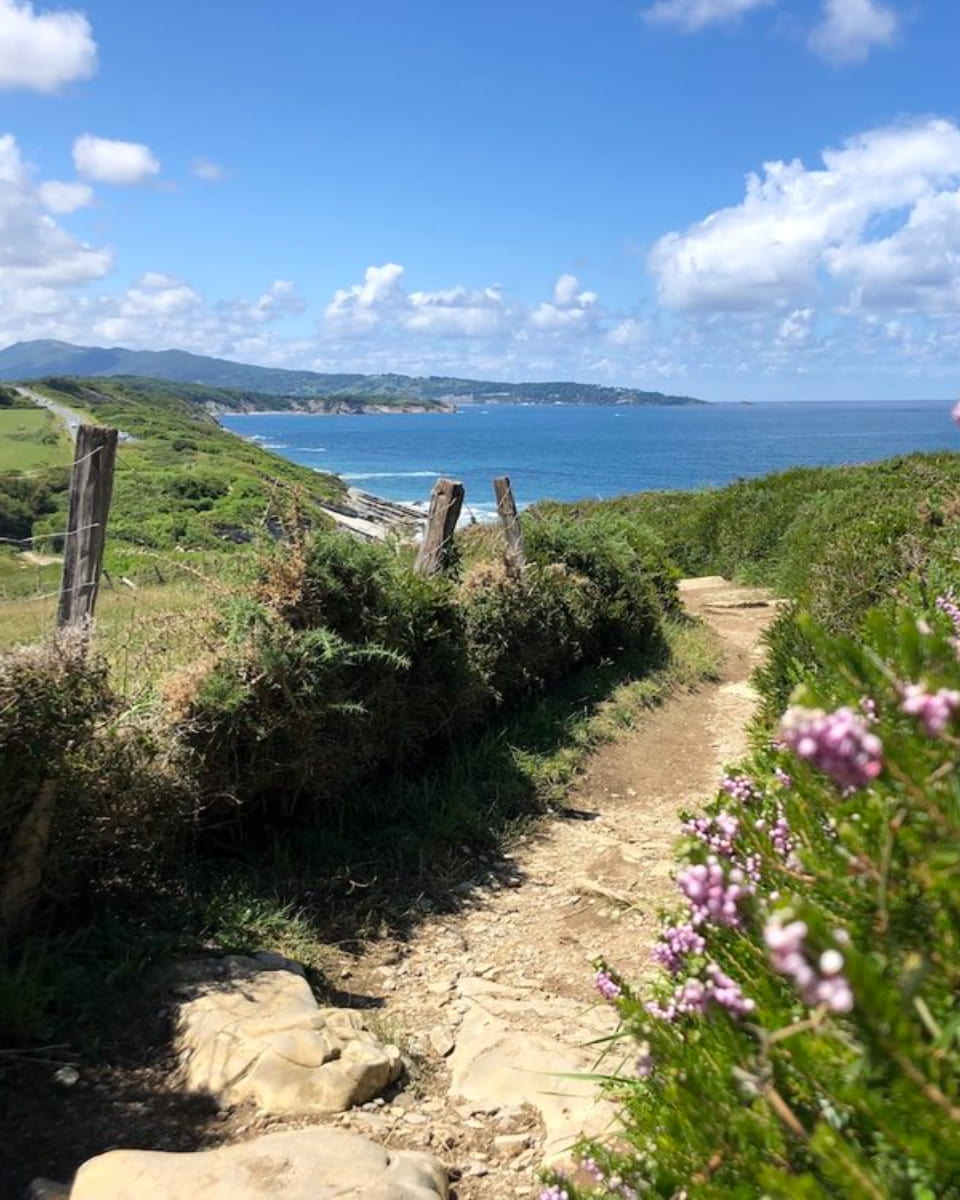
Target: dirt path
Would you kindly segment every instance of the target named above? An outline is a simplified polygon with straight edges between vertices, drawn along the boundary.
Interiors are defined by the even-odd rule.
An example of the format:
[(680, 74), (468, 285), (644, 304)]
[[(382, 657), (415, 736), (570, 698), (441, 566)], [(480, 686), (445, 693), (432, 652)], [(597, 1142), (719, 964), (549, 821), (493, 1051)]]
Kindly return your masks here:
[[(512, 852), (509, 875), (498, 887), (475, 891), (460, 914), (425, 924), (408, 946), (398, 947), (391, 961), (359, 962), (346, 981), (384, 999), (383, 1022), (428, 1069), (415, 1092), (344, 1115), (340, 1123), (395, 1146), (429, 1149), (459, 1169), (458, 1200), (500, 1200), (537, 1194), (536, 1171), (542, 1161), (559, 1160), (581, 1130), (601, 1134), (613, 1116), (589, 1084), (562, 1076), (595, 1069), (603, 1047), (586, 1044), (612, 1033), (611, 1012), (595, 998), (591, 960), (600, 955), (632, 979), (649, 970), (649, 948), (658, 925), (658, 909), (673, 902), (672, 853), (678, 833), (678, 814), (713, 795), (725, 764), (746, 751), (745, 726), (756, 699), (747, 679), (760, 657), (759, 638), (775, 611), (765, 591), (738, 588), (713, 577), (684, 582), (682, 590), (688, 610), (707, 619), (722, 642), (724, 658), (720, 682), (671, 700), (634, 731), (597, 753), (571, 796), (566, 817), (543, 826)], [(600, 1069), (617, 1069), (627, 1051), (609, 1047)]]
[[(675, 900), (671, 876), (680, 810), (695, 808), (714, 793), (724, 765), (746, 751), (744, 728), (756, 699), (747, 681), (760, 656), (759, 638), (775, 611), (766, 593), (712, 578), (686, 581), (681, 588), (687, 608), (713, 626), (724, 653), (720, 681), (674, 698), (593, 756), (559, 818), (540, 824), (495, 870), (480, 863), (484, 883), (463, 883), (461, 911), (426, 920), (406, 944), (377, 940), (357, 959), (345, 959), (336, 986), (360, 998), (382, 1034), (401, 1045), (414, 1066), (406, 1089), (326, 1121), (393, 1148), (431, 1150), (452, 1173), (456, 1200), (520, 1200), (538, 1195), (537, 1171), (544, 1161), (560, 1161), (581, 1132), (603, 1135), (615, 1116), (583, 1074), (633, 1068), (629, 1046), (608, 1042), (614, 1030), (613, 1011), (596, 998), (591, 961), (600, 955), (633, 980), (650, 969), (649, 949), (659, 923), (657, 911)], [(269, 1117), (245, 1106), (213, 1112), (208, 1104), (167, 1091), (166, 1062), (136, 1073), (91, 1127), (61, 1111), (60, 1122), (81, 1124), (76, 1160), (118, 1143), (184, 1150), (247, 1140), (264, 1132), (302, 1127), (312, 1120)], [(94, 1085), (109, 1097), (114, 1089), (108, 1073)]]

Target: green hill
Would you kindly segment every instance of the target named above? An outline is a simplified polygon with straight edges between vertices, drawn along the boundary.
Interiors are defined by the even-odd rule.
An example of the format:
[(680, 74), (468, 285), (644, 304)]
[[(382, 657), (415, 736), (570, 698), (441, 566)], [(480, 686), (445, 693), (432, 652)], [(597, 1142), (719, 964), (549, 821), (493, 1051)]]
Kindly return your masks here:
[(571, 382), (508, 383), (437, 376), (413, 377), (396, 374), (333, 374), (257, 366), (175, 350), (159, 351), (137, 351), (121, 348), (82, 347), (51, 339), (16, 343), (0, 351), (0, 380), (26, 380), (52, 375), (83, 376), (141, 376), (224, 389), (251, 391), (278, 397), (277, 408), (299, 408), (304, 400), (319, 397), (349, 397), (373, 407), (393, 407), (396, 403), (449, 405), (466, 402), (552, 404), (641, 405), (696, 405), (705, 401), (653, 391)]
[[(293, 463), (223, 430), (203, 406), (208, 395), (151, 380), (54, 377), (36, 383), (33, 389), (71, 410), (122, 430), (129, 437), (120, 445), (110, 522), (110, 542), (154, 550), (213, 550), (249, 540), (259, 528), (287, 510), (294, 494), (314, 524), (328, 521), (319, 505), (341, 499), (346, 489), (338, 478)], [(0, 483), (0, 535), (21, 538), (63, 528), (67, 472), (55, 467), (45, 488), (38, 487), (42, 480), (18, 480), (14, 475)], [(22, 470), (29, 464), (9, 461), (7, 469)], [(53, 422), (52, 414), (42, 413), (42, 420)]]

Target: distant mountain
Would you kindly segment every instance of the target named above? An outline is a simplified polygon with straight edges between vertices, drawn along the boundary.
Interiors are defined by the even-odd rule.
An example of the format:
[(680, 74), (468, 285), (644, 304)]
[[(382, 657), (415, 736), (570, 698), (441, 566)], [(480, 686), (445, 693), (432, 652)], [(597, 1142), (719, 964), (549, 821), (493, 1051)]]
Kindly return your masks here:
[(568, 382), (506, 383), (434, 376), (412, 377), (395, 374), (334, 374), (256, 366), (174, 350), (160, 351), (136, 351), (118, 347), (108, 348), (84, 347), (53, 340), (19, 342), (0, 351), (0, 380), (26, 380), (49, 376), (142, 376), (227, 389), (238, 389), (283, 397), (282, 407), (297, 407), (296, 398), (348, 395), (356, 399), (393, 397), (407, 403), (438, 401), (448, 404), (471, 402), (499, 403), (631, 405), (693, 405), (706, 403), (695, 398), (634, 389)]

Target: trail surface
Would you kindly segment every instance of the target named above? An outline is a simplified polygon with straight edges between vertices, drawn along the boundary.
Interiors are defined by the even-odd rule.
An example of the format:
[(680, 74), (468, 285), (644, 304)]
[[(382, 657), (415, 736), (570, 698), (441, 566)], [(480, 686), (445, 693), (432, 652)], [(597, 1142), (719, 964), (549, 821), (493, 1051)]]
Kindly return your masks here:
[(591, 960), (599, 955), (634, 980), (650, 969), (649, 952), (658, 924), (658, 909), (674, 901), (673, 860), (680, 810), (694, 808), (713, 795), (725, 765), (747, 751), (745, 728), (757, 699), (748, 680), (761, 655), (759, 638), (775, 611), (768, 594), (712, 577), (685, 581), (681, 590), (688, 610), (709, 622), (721, 642), (723, 658), (720, 681), (672, 699), (634, 730), (596, 753), (570, 798), (566, 818), (546, 823), (514, 850), (501, 885), (476, 891), (460, 914), (426, 923), (411, 942), (375, 963), (361, 961), (351, 972), (350, 985), (383, 998), (385, 1027), (406, 1032), (409, 1046), (431, 1067), (418, 1092), (343, 1115), (339, 1122), (394, 1146), (429, 1149), (463, 1173), (455, 1191), (459, 1200), (496, 1200), (537, 1194), (536, 1170), (543, 1161), (560, 1161), (581, 1131), (600, 1134), (611, 1128), (613, 1114), (588, 1082), (568, 1077), (575, 1073), (619, 1068), (628, 1049), (603, 1042), (613, 1030), (611, 1010), (596, 1001)]
[[(746, 751), (745, 727), (756, 701), (748, 679), (760, 656), (760, 636), (776, 611), (767, 593), (711, 578), (684, 581), (680, 588), (688, 610), (710, 623), (723, 653), (720, 679), (691, 693), (677, 695), (592, 756), (557, 819), (541, 823), (496, 864), (478, 863), (478, 880), (457, 886), (463, 905), (455, 914), (435, 915), (418, 924), (408, 942), (374, 939), (359, 957), (343, 956), (334, 986), (360, 1001), (386, 1040), (397, 1040), (414, 1064), (405, 1089), (320, 1122), (360, 1133), (392, 1149), (429, 1150), (451, 1173), (455, 1200), (521, 1200), (538, 1195), (537, 1171), (544, 1162), (562, 1162), (579, 1135), (613, 1133), (615, 1114), (585, 1075), (633, 1069), (629, 1044), (612, 1041), (615, 1014), (594, 993), (592, 960), (601, 955), (627, 978), (638, 979), (651, 969), (649, 953), (661, 908), (674, 903), (673, 856), (681, 809), (694, 809), (714, 794), (724, 766)], [(86, 1080), (56, 1103), (57, 1129), (45, 1129), (32, 1151), (35, 1172), (53, 1169), (56, 1156), (73, 1165), (113, 1144), (183, 1151), (239, 1142), (316, 1123), (318, 1118), (269, 1116), (247, 1103), (218, 1108), (205, 1099), (183, 1095), (165, 1060)], [(33, 1121), (50, 1116), (42, 1101)]]

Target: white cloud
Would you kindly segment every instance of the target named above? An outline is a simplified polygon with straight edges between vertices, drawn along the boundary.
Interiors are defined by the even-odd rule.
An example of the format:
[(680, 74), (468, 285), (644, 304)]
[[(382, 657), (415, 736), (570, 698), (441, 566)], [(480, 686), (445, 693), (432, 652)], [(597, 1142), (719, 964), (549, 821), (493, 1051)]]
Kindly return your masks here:
[(192, 165), (192, 171), (194, 176), (205, 181), (212, 182), (220, 181), (224, 176), (225, 172), (221, 165), (208, 159), (202, 158), (197, 158)]
[(821, 19), (808, 38), (810, 48), (826, 59), (839, 64), (859, 62), (865, 59), (874, 47), (890, 45), (899, 27), (899, 16), (893, 9), (875, 0), (824, 0)]
[(814, 333), (815, 314), (812, 308), (804, 308), (795, 310), (784, 317), (777, 327), (777, 339), (780, 344), (795, 347), (809, 345), (812, 340)]
[(0, 0), (0, 89), (27, 89), (54, 93), (67, 83), (91, 77), (97, 69), (97, 50), (89, 22), (82, 13), (74, 11), (37, 12), (30, 0)]
[[(868, 284), (871, 264), (876, 266), (887, 238), (875, 236), (878, 221), (904, 225), (886, 252), (909, 257), (915, 266), (938, 255), (942, 267), (956, 248), (949, 204), (944, 199), (960, 184), (960, 128), (946, 120), (930, 119), (912, 125), (878, 128), (851, 139), (839, 149), (825, 150), (822, 169), (809, 170), (799, 160), (767, 162), (761, 175), (748, 175), (745, 197), (738, 205), (715, 212), (683, 233), (669, 233), (656, 242), (648, 259), (662, 305), (680, 311), (722, 311), (757, 310), (772, 306), (801, 305), (831, 280), (840, 280), (855, 288)], [(902, 263), (897, 272), (904, 278), (910, 273)]]
[(94, 200), (94, 191), (88, 184), (77, 181), (68, 182), (51, 180), (39, 183), (38, 192), (41, 202), (51, 213), (66, 214), (91, 205)]
[(10, 288), (53, 287), (73, 284), (101, 278), (112, 268), (112, 255), (108, 250), (92, 248), (63, 229), (43, 211), (50, 198), (44, 199), (42, 186), (35, 183), (23, 160), (14, 136), (8, 134), (0, 137), (0, 291)]
[(160, 165), (148, 146), (138, 143), (114, 140), (83, 134), (73, 144), (73, 159), (78, 172), (89, 179), (115, 185), (134, 185), (143, 183), (159, 173)]
[(644, 11), (645, 18), (654, 23), (675, 26), (683, 32), (696, 32), (710, 25), (733, 21), (752, 11), (769, 6), (775, 0), (658, 0)]
[(913, 207), (905, 224), (886, 237), (833, 247), (825, 255), (829, 269), (835, 277), (853, 284), (853, 305), (865, 309), (896, 308), (906, 310), (937, 310), (960, 311), (960, 189), (923, 196)]
[(631, 317), (620, 321), (609, 330), (605, 338), (611, 345), (623, 347), (635, 346), (648, 340), (651, 332), (649, 322)]
[(581, 289), (578, 278), (571, 274), (561, 274), (555, 283), (552, 303), (544, 301), (535, 307), (529, 315), (529, 323), (533, 328), (544, 331), (582, 329), (593, 325), (600, 314), (596, 307), (599, 298), (596, 292)]
[(359, 336), (375, 330), (380, 323), (383, 313), (405, 302), (405, 294), (400, 284), (404, 269), (400, 264), (387, 263), (381, 266), (371, 266), (366, 269), (363, 282), (344, 289), (338, 289), (325, 310), (326, 321), (337, 333), (348, 336)]
[(559, 275), (554, 288), (554, 304), (561, 306), (569, 305), (574, 302), (579, 285), (577, 277), (567, 273)]
[(366, 268), (363, 282), (336, 291), (325, 311), (324, 325), (327, 332), (335, 336), (356, 337), (370, 336), (390, 327), (422, 335), (465, 337), (489, 337), (504, 328), (508, 309), (500, 289), (495, 286), (471, 290), (460, 285), (448, 289), (407, 292), (402, 283), (404, 268), (395, 262)]

